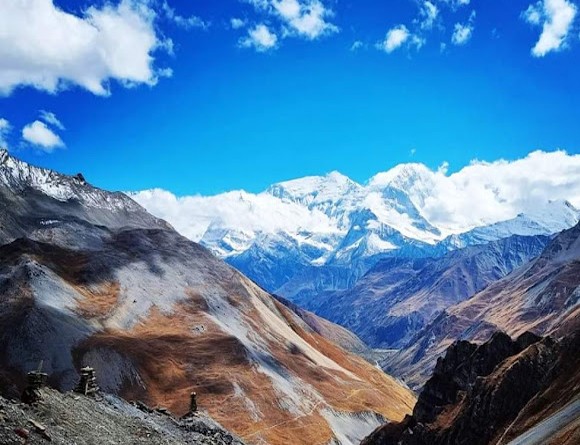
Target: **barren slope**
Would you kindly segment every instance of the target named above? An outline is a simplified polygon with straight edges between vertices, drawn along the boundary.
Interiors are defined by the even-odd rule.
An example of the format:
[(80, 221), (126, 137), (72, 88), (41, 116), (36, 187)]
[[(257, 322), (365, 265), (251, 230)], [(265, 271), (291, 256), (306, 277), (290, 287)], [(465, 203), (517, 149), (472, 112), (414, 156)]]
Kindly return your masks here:
[[(7, 244), (0, 247), (0, 364), (5, 368), (0, 378), (6, 382), (22, 383), (22, 375), (43, 360), (51, 383), (61, 389), (71, 389), (78, 377), (76, 369), (87, 363), (96, 368), (101, 388), (129, 399), (142, 399), (152, 405), (165, 405), (178, 415), (186, 412), (190, 390), (199, 393), (199, 403), (210, 415), (250, 443), (322, 445), (338, 438), (343, 444), (355, 443), (385, 419), (400, 419), (413, 408), (415, 396), (407, 389), (365, 361), (346, 352), (314, 330), (297, 315), (205, 249), (183, 237), (133, 203), (95, 189), (77, 179), (57, 175), (52, 179), (74, 194), (48, 194), (33, 181), (19, 178), (31, 168), (11, 158), (0, 165), (3, 176), (19, 180), (0, 183), (5, 211), (3, 221), (11, 221)], [(32, 168), (32, 176), (53, 177), (48, 172)]]

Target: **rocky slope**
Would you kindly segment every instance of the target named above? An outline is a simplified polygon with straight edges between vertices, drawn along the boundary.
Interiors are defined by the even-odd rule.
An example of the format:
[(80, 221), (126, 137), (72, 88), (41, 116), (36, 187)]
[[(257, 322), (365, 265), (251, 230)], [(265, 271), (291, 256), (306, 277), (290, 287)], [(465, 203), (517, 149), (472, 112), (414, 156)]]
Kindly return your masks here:
[(446, 308), (467, 299), (490, 284), (508, 274), (514, 269), (526, 263), (540, 254), (551, 239), (545, 236), (513, 236), (501, 240), (453, 251), (439, 258), (423, 258), (417, 259), (399, 258), (383, 259), (358, 281), (351, 290), (336, 293), (330, 292), (319, 294), (316, 298), (300, 302), (307, 308), (321, 316), (346, 327), (357, 334), (370, 346), (384, 348), (402, 348), (425, 326), (432, 322)]
[(21, 388), (23, 375), (43, 360), (50, 384), (62, 390), (71, 389), (78, 379), (77, 369), (88, 363), (96, 369), (101, 388), (130, 400), (140, 399), (151, 405), (164, 405), (179, 416), (187, 410), (190, 391), (197, 391), (201, 408), (248, 443), (299, 444), (325, 443), (340, 438), (343, 445), (357, 442), (384, 419), (400, 419), (414, 406), (415, 398), (411, 392), (373, 366), (332, 343), (284, 305), (202, 247), (186, 239), (125, 196), (96, 189), (78, 177), (69, 177), (32, 167), (2, 153), (0, 165), (0, 193), (2, 240), (0, 255), (0, 381)]
[(137, 443), (147, 445), (244, 445), (239, 439), (226, 431), (218, 424), (202, 412), (182, 420), (167, 413), (145, 411), (112, 395), (99, 396), (95, 399), (70, 393), (63, 394), (54, 390), (46, 388), (41, 390), (42, 400), (38, 405), (32, 406), (16, 403), (0, 397), (0, 445), (21, 445), (26, 437), (26, 444), (37, 445), (50, 443), (60, 445), (95, 445), (132, 445)]
[(417, 445), (421, 444), (494, 445), (513, 443), (572, 444), (580, 437), (580, 353), (580, 336), (577, 331), (559, 341), (526, 333), (514, 340), (505, 334), (497, 332), (489, 341), (481, 345), (460, 341), (451, 346), (444, 357), (439, 359), (432, 376), (425, 385), (412, 415), (399, 423), (388, 424), (378, 429), (363, 441), (363, 445)]
[(406, 348), (388, 358), (383, 364), (384, 368), (401, 376), (413, 387), (419, 387), (431, 372), (434, 362), (454, 340), (461, 339), (479, 342), (487, 340), (494, 331), (502, 330), (515, 337), (528, 330), (541, 335), (553, 333), (558, 335), (578, 329), (580, 320), (580, 224), (561, 233), (550, 242), (538, 258), (522, 266), (469, 299), (449, 308), (419, 332)]

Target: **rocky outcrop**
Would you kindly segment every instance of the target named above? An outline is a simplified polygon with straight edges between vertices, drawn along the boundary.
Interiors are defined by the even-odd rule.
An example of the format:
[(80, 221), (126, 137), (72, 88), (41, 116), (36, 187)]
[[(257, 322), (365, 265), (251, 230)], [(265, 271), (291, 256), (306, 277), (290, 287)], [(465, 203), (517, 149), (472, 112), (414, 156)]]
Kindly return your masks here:
[(227, 431), (205, 414), (201, 413), (186, 419), (178, 419), (170, 413), (157, 410), (143, 410), (111, 395), (95, 398), (80, 397), (72, 393), (63, 394), (45, 387), (41, 392), (43, 402), (34, 406), (22, 405), (0, 397), (0, 445), (15, 445), (24, 443), (32, 445), (43, 445), (49, 443), (57, 445), (69, 445), (73, 443), (79, 445), (107, 444), (132, 445), (137, 443), (145, 445), (243, 445), (242, 441)]
[(444, 357), (439, 359), (432, 376), (425, 385), (412, 414), (401, 422), (381, 427), (363, 441), (363, 445), (418, 445), (422, 444), (439, 445), (477, 445), (506, 444), (543, 420), (557, 413), (580, 397), (580, 379), (579, 366), (580, 334), (575, 333), (559, 341), (548, 337), (542, 338), (530, 333), (523, 334), (515, 340), (503, 333), (496, 333), (489, 341), (479, 346), (465, 341), (457, 342), (450, 347)]

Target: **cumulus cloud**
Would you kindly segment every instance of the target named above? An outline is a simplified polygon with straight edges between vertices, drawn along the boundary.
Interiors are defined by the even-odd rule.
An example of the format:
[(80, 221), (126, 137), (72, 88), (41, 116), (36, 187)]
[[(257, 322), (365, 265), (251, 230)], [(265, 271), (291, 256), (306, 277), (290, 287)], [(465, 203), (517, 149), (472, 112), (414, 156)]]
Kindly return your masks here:
[(419, 19), (420, 28), (426, 30), (432, 29), (439, 14), (439, 10), (437, 6), (433, 2), (429, 1), (424, 1), (421, 6), (420, 11), (420, 21)]
[(246, 25), (246, 21), (242, 19), (238, 18), (231, 18), (230, 20), (230, 24), (233, 29), (239, 29), (245, 26)]
[(22, 130), (22, 136), (24, 140), (40, 149), (41, 150), (49, 153), (55, 150), (55, 148), (64, 147), (64, 144), (60, 137), (56, 134), (42, 121), (37, 120), (25, 126)]
[(198, 28), (205, 29), (209, 28), (210, 24), (206, 22), (199, 17), (194, 15), (187, 17), (182, 16), (177, 13), (165, 0), (161, 6), (164, 13), (167, 18), (178, 26), (186, 30), (194, 28)]
[(326, 231), (331, 225), (328, 216), (319, 211), (311, 211), (305, 207), (295, 203), (285, 202), (267, 193), (253, 194), (242, 191), (234, 191), (211, 197), (195, 196), (178, 197), (170, 192), (159, 189), (155, 189), (130, 194), (131, 197), (153, 214), (168, 221), (183, 235), (195, 241), (199, 241), (210, 227), (227, 227), (246, 234), (283, 232), (288, 233), (296, 233), (302, 227), (308, 227), (318, 231)]
[(440, 0), (444, 3), (450, 6), (454, 10), (455, 10), (463, 6), (466, 6), (470, 4), (470, 0)]
[(351, 45), (350, 50), (350, 51), (355, 52), (363, 48), (364, 48), (364, 44), (362, 41), (358, 40), (357, 40)]
[(155, 85), (160, 76), (168, 75), (170, 71), (157, 69), (154, 65), (156, 51), (171, 50), (171, 41), (159, 36), (156, 31), (154, 22), (157, 16), (144, 0), (122, 0), (116, 5), (107, 2), (101, 7), (91, 6), (78, 15), (67, 12), (54, 5), (53, 0), (1, 0), (0, 5), (0, 86), (0, 94), (8, 95), (18, 86), (29, 86), (53, 93), (73, 85), (77, 85), (97, 95), (106, 95), (110, 93), (109, 84), (112, 79), (127, 87), (139, 84)]
[(536, 57), (542, 57), (552, 51), (557, 51), (565, 47), (567, 39), (577, 12), (577, 8), (574, 4), (567, 0), (541, 0), (536, 3), (531, 5), (522, 14), (524, 19), (529, 23), (536, 26), (542, 26), (542, 32), (537, 42), (530, 52)]
[(391, 53), (402, 46), (410, 37), (410, 33), (408, 29), (405, 25), (399, 25), (395, 27), (390, 29), (387, 33), (384, 41), (379, 44), (378, 47), (388, 53)]
[(10, 132), (12, 127), (8, 120), (4, 118), (0, 118), (0, 148), (7, 148), (8, 144), (6, 138), (7, 136)]
[(300, 2), (297, 0), (274, 0), (272, 4), (275, 10), (287, 25), (291, 33), (295, 33), (308, 39), (312, 40), (325, 35), (338, 32), (338, 27), (327, 21), (326, 18), (332, 16), (332, 12), (323, 5), (320, 1), (316, 0), (308, 2)]
[[(431, 223), (444, 230), (456, 233), (482, 225), (510, 219), (521, 213), (534, 214), (543, 210), (550, 201), (568, 201), (580, 209), (580, 155), (571, 155), (563, 151), (546, 152), (542, 151), (535, 151), (523, 158), (512, 161), (500, 160), (489, 162), (475, 160), (454, 174), (448, 174), (448, 165), (444, 164), (436, 171), (432, 171), (423, 166), (421, 180), (417, 185), (423, 188), (414, 194), (421, 199), (415, 202), (421, 212)], [(373, 178), (375, 185), (385, 184), (391, 177), (388, 172)]]
[(257, 51), (262, 52), (275, 48), (279, 39), (265, 24), (259, 24), (248, 31), (248, 35), (240, 40), (239, 45), (247, 48), (254, 47)]
[(312, 40), (331, 34), (339, 32), (339, 28), (328, 20), (333, 16), (333, 11), (327, 7), (319, 0), (246, 0), (254, 6), (256, 10), (278, 19), (282, 25), (283, 33), (283, 37), (293, 36), (297, 36)]
[(475, 23), (474, 25), (476, 14), (474, 10), (470, 16), (467, 22), (463, 24), (461, 23), (456, 23), (454, 27), (454, 31), (451, 40), (453, 44), (458, 46), (466, 44), (471, 38), (475, 27)]

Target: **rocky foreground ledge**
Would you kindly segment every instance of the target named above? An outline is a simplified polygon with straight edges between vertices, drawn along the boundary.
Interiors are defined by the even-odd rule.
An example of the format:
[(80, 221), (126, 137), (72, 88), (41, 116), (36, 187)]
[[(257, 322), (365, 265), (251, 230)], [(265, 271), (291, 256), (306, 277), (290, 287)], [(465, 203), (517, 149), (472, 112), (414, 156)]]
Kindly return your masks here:
[(245, 445), (241, 441), (225, 430), (217, 423), (203, 413), (197, 413), (185, 419), (177, 419), (164, 410), (149, 410), (144, 405), (136, 406), (110, 395), (86, 397), (73, 393), (61, 393), (53, 389), (43, 388), (41, 392), (42, 400), (34, 406), (27, 405), (0, 397), (0, 445), (26, 444), (89, 445), (120, 445), (124, 444), (163, 445), (191, 444), (200, 445)]

